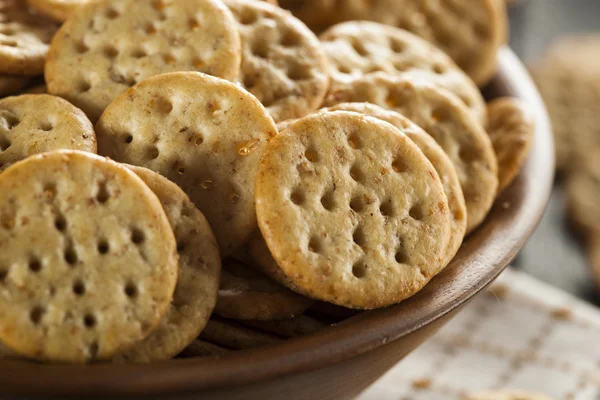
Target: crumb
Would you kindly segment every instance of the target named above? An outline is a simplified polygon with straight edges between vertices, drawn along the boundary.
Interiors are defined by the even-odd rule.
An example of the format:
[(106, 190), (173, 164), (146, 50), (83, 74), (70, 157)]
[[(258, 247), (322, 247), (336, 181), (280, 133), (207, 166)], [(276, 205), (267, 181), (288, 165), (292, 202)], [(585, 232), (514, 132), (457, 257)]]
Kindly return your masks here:
[(418, 389), (428, 389), (432, 386), (432, 382), (431, 379), (427, 378), (422, 378), (414, 380), (413, 380), (412, 384), (413, 388)]
[(552, 315), (555, 319), (564, 321), (568, 321), (572, 319), (573, 315), (571, 310), (566, 308), (557, 308), (559, 309), (555, 309), (552, 311)]

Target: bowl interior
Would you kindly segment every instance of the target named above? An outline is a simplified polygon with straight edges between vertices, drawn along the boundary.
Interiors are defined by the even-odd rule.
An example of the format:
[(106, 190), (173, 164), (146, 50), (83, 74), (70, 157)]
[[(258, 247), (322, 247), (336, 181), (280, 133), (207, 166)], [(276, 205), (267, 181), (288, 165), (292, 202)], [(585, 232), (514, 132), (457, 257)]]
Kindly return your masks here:
[(503, 48), (498, 57), (499, 73), (491, 85), (484, 91), (488, 99), (500, 96), (513, 96), (523, 99), (532, 106), (537, 117), (537, 130), (532, 152), (524, 169), (515, 182), (498, 198), (492, 211), (483, 225), (469, 237), (452, 263), (419, 293), (401, 304), (384, 309), (366, 312), (315, 334), (290, 340), (282, 344), (259, 349), (237, 352), (219, 359), (210, 358), (182, 359), (148, 365), (107, 365), (103, 364), (84, 366), (46, 365), (6, 360), (0, 361), (0, 392), (28, 394), (84, 395), (92, 393), (96, 395), (192, 392), (264, 381), (283, 375), (321, 368), (356, 356), (393, 340), (398, 340), (459, 307), (492, 282), (514, 257), (534, 230), (542, 215), (549, 197), (553, 181), (554, 153), (550, 124), (542, 101), (524, 67), (510, 50)]

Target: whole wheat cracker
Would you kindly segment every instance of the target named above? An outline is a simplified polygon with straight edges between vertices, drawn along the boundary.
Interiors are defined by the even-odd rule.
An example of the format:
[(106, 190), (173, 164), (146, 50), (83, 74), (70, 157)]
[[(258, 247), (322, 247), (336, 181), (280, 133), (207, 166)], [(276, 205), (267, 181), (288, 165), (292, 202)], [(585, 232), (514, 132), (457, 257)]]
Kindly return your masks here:
[(231, 350), (221, 346), (208, 342), (204, 340), (196, 339), (179, 355), (184, 358), (203, 357), (218, 357), (223, 356), (231, 352)]
[(258, 98), (276, 121), (304, 116), (321, 106), (329, 84), (329, 70), (326, 56), (316, 36), (301, 22), (285, 11), (273, 5), (251, 0), (226, 0), (225, 3), (232, 11), (237, 20), (242, 42), (242, 64), (238, 80), (244, 87)]
[(211, 228), (203, 214), (199, 211), (184, 192), (175, 184), (158, 174), (142, 167), (126, 166), (140, 177), (157, 196), (165, 211), (175, 235), (179, 257), (178, 279), (171, 304), (165, 316), (152, 333), (129, 350), (113, 358), (113, 362), (125, 362), (146, 363), (170, 359), (186, 348), (203, 330), (211, 315), (216, 304), (221, 268), (221, 261), (217, 243)]
[(8, 96), (17, 92), (27, 87), (33, 79), (32, 77), (13, 75), (0, 75), (0, 97)]
[(285, 338), (291, 338), (301, 336), (305, 336), (319, 331), (328, 327), (328, 324), (309, 316), (304, 315), (300, 315), (291, 319), (275, 321), (243, 321), (244, 325), (260, 331), (272, 334)]
[(96, 136), (92, 124), (83, 112), (68, 102), (55, 96), (41, 94), (21, 95), (0, 99), (0, 172), (14, 163), (32, 155), (59, 149), (68, 149), (85, 151), (95, 153), (97, 149)]
[(480, 86), (488, 82), (496, 70), (496, 55), (499, 48), (506, 43), (508, 34), (506, 6), (501, 0), (459, 0), (430, 2), (419, 0), (280, 0), (281, 6), (290, 10), (314, 30), (321, 31), (332, 25), (345, 21), (368, 20), (405, 29), (429, 41), (451, 56), (458, 65)]
[(59, 22), (63, 22), (67, 20), (69, 16), (73, 14), (77, 8), (85, 5), (91, 2), (93, 0), (26, 0), (27, 4), (36, 12)]
[(240, 39), (232, 13), (218, 0), (101, 0), (80, 8), (61, 28), (53, 39), (46, 64), (45, 76), (49, 92), (67, 99), (80, 108), (95, 122), (106, 107), (119, 95), (138, 82), (158, 74), (176, 71), (199, 71), (230, 80), (236, 79), (240, 67), (241, 51)]
[(42, 74), (44, 70), (44, 63), (48, 50), (49, 44), (58, 27), (55, 23), (31, 12), (23, 0), (0, 0), (0, 74), (8, 74), (34, 76)]
[(562, 172), (568, 172), (578, 168), (580, 154), (584, 153), (591, 148), (600, 146), (600, 140), (599, 117), (595, 106), (600, 100), (600, 58), (598, 54), (600, 50), (600, 35), (587, 34), (570, 36), (560, 39), (553, 43), (540, 58), (532, 64), (530, 70), (549, 112), (556, 144), (555, 148), (557, 169)]
[(473, 111), (480, 122), (486, 121), (486, 108), (484, 99), (475, 83), (442, 51), (427, 41), (405, 30), (369, 21), (350, 21), (333, 26), (320, 35), (322, 45), (330, 60), (332, 81), (330, 89), (331, 93), (351, 87), (355, 79), (361, 79), (375, 72), (382, 72), (395, 76), (400, 75), (410, 78), (421, 78), (446, 89), (454, 94)]
[(213, 316), (200, 336), (200, 339), (225, 347), (238, 350), (255, 348), (279, 343), (283, 340), (276, 336), (246, 327), (231, 321), (221, 319)]
[(565, 186), (566, 193), (567, 197), (566, 202), (567, 213), (571, 222), (577, 230), (581, 231), (586, 238), (593, 238), (600, 235), (600, 206), (597, 201), (600, 195), (600, 148), (590, 148), (587, 153), (578, 155), (580, 159), (578, 169), (568, 175)]
[(317, 113), (301, 119), (271, 141), (260, 165), (256, 187), (256, 205), (259, 227), (278, 266), (293, 289), (316, 299), (356, 309), (378, 308), (400, 302), (418, 291), (441, 269), (450, 236), (450, 218), (447, 199), (440, 180), (434, 168), (415, 144), (391, 124), (377, 119), (349, 112)]
[(313, 301), (297, 294), (282, 286), (270, 280), (266, 276), (246, 265), (232, 259), (226, 259), (223, 263), (223, 269), (218, 299), (214, 313), (222, 317), (238, 320), (254, 320), (267, 321), (287, 319), (300, 315), (310, 307)]
[(519, 173), (525, 162), (532, 144), (535, 132), (535, 117), (528, 104), (515, 98), (506, 97), (497, 99), (488, 104), (488, 117), (487, 130), (492, 142), (498, 161), (499, 185), (499, 193), (509, 186)]
[(177, 257), (175, 240), (167, 218), (158, 199), (135, 173), (116, 163), (89, 153), (74, 151), (56, 151), (26, 158), (0, 174), (0, 227), (0, 279), (2, 283), (0, 301), (0, 341), (21, 355), (39, 360), (77, 363), (109, 358), (148, 336), (165, 314), (170, 303), (177, 278)]
[(447, 266), (457, 253), (463, 241), (467, 226), (467, 213), (465, 201), (459, 178), (452, 162), (435, 140), (419, 127), (401, 114), (367, 103), (343, 103), (326, 109), (326, 111), (347, 111), (356, 112), (382, 120), (392, 124), (403, 132), (417, 145), (432, 164), (441, 179), (448, 201), (451, 218), (451, 230), (450, 239), (443, 265), (443, 267)]
[(346, 102), (369, 102), (400, 113), (411, 120), (431, 135), (446, 152), (454, 164), (462, 186), (467, 208), (467, 235), (482, 223), (492, 206), (496, 196), (498, 187), (498, 165), (491, 141), (483, 127), (466, 107), (455, 96), (443, 89), (420, 80), (391, 77), (381, 73), (377, 73), (354, 82), (353, 86), (344, 91), (339, 91), (328, 97), (326, 105), (330, 106)]
[(96, 125), (100, 153), (121, 162), (146, 167), (160, 173), (179, 185), (205, 215), (210, 223), (219, 243), (222, 257), (227, 256), (243, 245), (257, 226), (254, 204), (254, 183), (260, 160), (268, 142), (277, 132), (274, 122), (257, 99), (234, 83), (200, 73), (190, 72), (178, 72), (156, 76), (144, 81), (120, 96), (108, 107)]

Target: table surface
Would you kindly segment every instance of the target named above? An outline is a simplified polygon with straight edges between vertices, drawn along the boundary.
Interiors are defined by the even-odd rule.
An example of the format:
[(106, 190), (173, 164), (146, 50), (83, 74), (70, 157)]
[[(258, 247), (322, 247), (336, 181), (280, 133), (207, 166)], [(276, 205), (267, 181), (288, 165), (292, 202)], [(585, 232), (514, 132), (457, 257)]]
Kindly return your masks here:
[[(540, 279), (600, 306), (600, 291), (594, 287), (582, 248), (567, 226), (564, 209), (564, 194), (560, 181), (557, 181), (557, 185), (545, 216), (536, 232), (515, 262), (516, 267)], [(583, 32), (600, 31), (600, 0), (522, 0), (519, 5), (510, 10), (511, 26), (511, 46), (526, 63), (533, 61), (553, 40), (563, 35)]]

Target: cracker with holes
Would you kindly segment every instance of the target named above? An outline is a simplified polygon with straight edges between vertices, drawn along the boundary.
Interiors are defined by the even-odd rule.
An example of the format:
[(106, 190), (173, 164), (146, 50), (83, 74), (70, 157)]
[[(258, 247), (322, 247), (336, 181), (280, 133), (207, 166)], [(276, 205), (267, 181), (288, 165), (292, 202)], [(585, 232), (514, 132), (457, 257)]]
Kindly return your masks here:
[(507, 42), (507, 18), (504, 2), (496, 0), (449, 0), (430, 2), (419, 0), (309, 0), (302, 1), (294, 0), (283, 0), (279, 2), (283, 8), (288, 8), (315, 30), (320, 31), (328, 26), (345, 21), (367, 20), (401, 28), (410, 31), (432, 43), (451, 56), (458, 65), (479, 85), (485, 85), (496, 71), (496, 55), (499, 48)]
[(49, 95), (37, 95), (23, 95), (5, 98), (0, 100), (0, 171), (7, 168), (14, 163), (32, 155), (54, 150), (63, 149), (79, 150), (95, 153), (97, 149), (96, 138), (92, 124), (83, 112), (61, 98)]
[(390, 123), (402, 131), (418, 146), (436, 170), (442, 182), (449, 206), (451, 218), (451, 229), (450, 240), (443, 263), (443, 268), (453, 259), (462, 244), (465, 235), (467, 224), (467, 214), (465, 201), (458, 175), (450, 158), (431, 136), (402, 115), (375, 105), (366, 103), (342, 103), (327, 110), (332, 111), (338, 110), (356, 112), (377, 118)]
[(487, 130), (492, 142), (498, 160), (499, 188), (499, 193), (511, 184), (523, 167), (532, 144), (535, 132), (535, 117), (527, 104), (517, 99), (511, 98), (501, 98), (495, 100), (488, 105), (488, 119)]
[(55, 23), (31, 12), (23, 0), (0, 0), (0, 73), (33, 76), (42, 74), (44, 70), (44, 64), (48, 50), (49, 44), (58, 27)]
[(285, 11), (275, 6), (254, 0), (225, 0), (237, 20), (242, 42), (242, 63), (239, 80), (242, 85), (259, 99), (276, 121), (304, 116), (320, 107), (327, 90), (329, 82), (329, 72), (326, 56), (314, 34), (301, 22)]
[(288, 319), (301, 314), (309, 308), (314, 301), (299, 295), (280, 285), (270, 280), (264, 275), (254, 270), (250, 267), (232, 259), (224, 259), (218, 300), (215, 310), (215, 314), (225, 318), (240, 320), (256, 320), (267, 321)]
[(597, 201), (600, 195), (600, 148), (591, 148), (585, 153), (578, 155), (579, 161), (579, 165), (577, 170), (570, 173), (566, 182), (567, 204), (567, 210), (569, 218), (574, 227), (589, 238), (600, 237), (600, 206)]
[(92, 0), (26, 0), (27, 4), (36, 12), (51, 18), (56, 21), (62, 22), (66, 21), (69, 16), (74, 13), (76, 9), (89, 3)]
[(274, 122), (257, 99), (234, 83), (200, 73), (180, 72), (160, 75), (144, 81), (117, 98), (106, 110), (96, 125), (100, 154), (108, 156), (118, 161), (146, 167), (160, 173), (179, 185), (206, 216), (212, 227), (219, 243), (222, 257), (227, 256), (243, 245), (257, 226), (254, 202), (254, 183), (259, 163), (267, 143), (277, 132)]
[(161, 73), (177, 71), (197, 71), (231, 80), (237, 78), (241, 57), (241, 47), (235, 21), (229, 10), (218, 0), (101, 0), (79, 9), (60, 29), (53, 40), (46, 65), (45, 75), (49, 92), (67, 99), (80, 108), (95, 122), (111, 101), (139, 81)]
[(496, 196), (498, 187), (497, 161), (491, 141), (482, 126), (460, 100), (442, 88), (436, 87), (425, 82), (390, 76), (380, 73), (376, 73), (369, 77), (356, 81), (354, 85), (343, 91), (338, 91), (328, 99), (327, 106), (347, 102), (369, 102), (400, 113), (411, 120), (431, 135), (446, 152), (454, 164), (460, 180), (467, 207), (467, 233), (471, 232), (482, 223), (492, 206)]
[(394, 126), (384, 121), (350, 112), (337, 111), (310, 115), (300, 120), (271, 141), (259, 168), (256, 189), (256, 204), (259, 226), (271, 253), (292, 287), (316, 299), (355, 309), (372, 309), (397, 303), (415, 294), (442, 268), (449, 241), (451, 226), (448, 202), (438, 174), (417, 146)]
[(169, 359), (175, 356), (188, 346), (200, 333), (208, 321), (216, 303), (221, 267), (221, 261), (216, 240), (208, 223), (204, 216), (178, 186), (160, 175), (145, 168), (127, 166), (139, 176), (158, 197), (165, 211), (175, 235), (179, 257), (179, 265), (177, 283), (171, 305), (165, 317), (152, 333), (145, 339), (138, 343), (131, 349), (113, 359), (116, 362), (128, 362), (145, 363)]
[(384, 72), (393, 76), (400, 75), (416, 79), (423, 79), (447, 89), (456, 95), (471, 109), (480, 121), (486, 121), (486, 110), (483, 98), (476, 85), (445, 53), (423, 39), (405, 30), (367, 21), (352, 21), (333, 26), (319, 37), (330, 61), (332, 78), (330, 93), (345, 89), (352, 86), (354, 81), (376, 72)]
[(121, 165), (89, 153), (73, 151), (57, 151), (31, 157), (12, 166), (0, 175), (0, 274), (0, 341), (19, 354), (40, 360), (78, 363), (109, 358), (148, 336), (167, 312), (177, 280), (177, 253), (174, 235), (160, 202), (139, 177)]
[(283, 340), (271, 334), (266, 333), (235, 323), (235, 322), (213, 317), (209, 322), (200, 337), (203, 340), (232, 349), (248, 349), (261, 347), (279, 343)]

